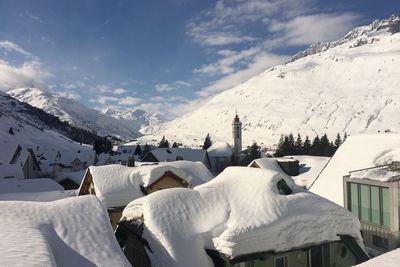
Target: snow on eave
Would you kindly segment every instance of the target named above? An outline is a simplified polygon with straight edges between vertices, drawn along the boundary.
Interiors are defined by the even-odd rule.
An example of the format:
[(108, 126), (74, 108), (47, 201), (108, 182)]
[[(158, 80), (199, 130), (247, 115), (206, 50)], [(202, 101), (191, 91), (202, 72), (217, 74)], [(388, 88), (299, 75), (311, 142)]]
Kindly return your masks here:
[[(151, 258), (158, 262), (162, 262), (166, 266), (212, 266), (204, 249), (213, 249), (231, 258), (254, 253), (270, 251), (282, 252), (307, 245), (316, 244), (329, 241), (339, 240), (338, 234), (353, 236), (362, 247), (359, 221), (351, 213), (335, 204), (305, 190), (295, 185), (293, 181), (289, 176), (275, 171), (255, 168), (237, 167), (229, 167), (209, 182), (197, 187), (193, 190), (179, 188), (155, 192), (147, 196), (130, 203), (123, 212), (123, 220), (143, 218), (144, 224), (143, 238), (147, 240), (152, 251)], [(283, 195), (278, 192), (277, 183), (283, 180), (292, 191), (290, 195)]]

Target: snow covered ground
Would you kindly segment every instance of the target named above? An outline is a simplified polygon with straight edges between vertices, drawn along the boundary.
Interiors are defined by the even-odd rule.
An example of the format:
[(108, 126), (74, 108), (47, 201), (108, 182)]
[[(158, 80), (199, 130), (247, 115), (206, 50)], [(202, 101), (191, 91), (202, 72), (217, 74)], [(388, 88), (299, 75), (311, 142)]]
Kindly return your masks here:
[[(197, 187), (193, 190), (180, 188), (158, 191), (130, 203), (123, 212), (123, 220), (140, 219), (144, 220), (144, 228), (142, 236), (148, 241), (152, 251), (148, 253), (153, 266), (186, 266), (198, 267), (214, 266), (204, 249), (215, 249), (231, 258), (247, 254), (272, 250), (277, 252), (326, 241), (339, 240), (338, 234), (353, 236), (362, 247), (362, 240), (359, 230), (359, 221), (349, 212), (333, 203), (307, 191), (295, 185), (293, 181), (289, 176), (269, 170), (241, 167), (229, 167), (211, 181)], [(293, 192), (287, 195), (279, 192), (277, 184), (283, 181)]]
[(378, 134), (366, 134), (349, 136), (339, 148), (319, 177), (310, 188), (310, 191), (330, 200), (342, 206), (344, 205), (343, 201), (343, 176), (348, 175), (350, 171), (377, 166), (389, 163), (395, 160), (400, 160), (399, 154), (400, 144), (400, 134), (388, 133), (382, 133)]

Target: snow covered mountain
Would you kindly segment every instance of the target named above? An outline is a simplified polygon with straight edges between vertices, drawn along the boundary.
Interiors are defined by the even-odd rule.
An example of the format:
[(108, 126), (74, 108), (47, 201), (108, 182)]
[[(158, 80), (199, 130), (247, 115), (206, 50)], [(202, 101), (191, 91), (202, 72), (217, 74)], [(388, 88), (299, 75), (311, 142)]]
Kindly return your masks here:
[(19, 88), (6, 92), (20, 101), (25, 102), (33, 106), (41, 109), (79, 128), (85, 129), (101, 136), (112, 135), (124, 139), (134, 138), (140, 136), (137, 130), (129, 125), (125, 122), (104, 114), (101, 112), (87, 107), (74, 100), (68, 98), (57, 96), (45, 91), (35, 88)]
[(91, 144), (95, 139), (99, 137), (94, 134), (74, 127), (64, 122), (62, 122), (56, 117), (30, 105), (16, 100), (6, 93), (0, 92), (0, 142), (20, 144), (23, 148), (32, 148), (36, 151), (38, 145), (41, 149), (69, 150), (80, 150), (84, 149), (91, 150), (92, 146), (83, 145), (71, 140), (71, 138)]
[(127, 122), (133, 129), (137, 129), (140, 133), (145, 134), (151, 134), (156, 126), (164, 122), (166, 120), (162, 116), (156, 113), (149, 113), (143, 110), (137, 109), (120, 112), (112, 109), (108, 108), (102, 112), (117, 119), (128, 121)]
[(399, 114), (400, 102), (400, 18), (393, 16), (386, 20), (376, 21), (369, 25), (357, 28), (338, 41), (314, 44), (308, 49), (295, 55), (290, 62), (271, 68), (247, 81), (214, 97), (201, 108), (165, 124), (152, 135), (143, 137), (143, 141), (160, 140), (163, 135), (170, 141), (181, 142), (188, 145), (198, 145), (202, 143), (206, 134), (210, 133), (212, 140), (231, 141), (231, 124), (236, 109), (243, 124), (243, 137), (244, 145), (250, 145), (253, 140), (267, 146), (276, 144), (281, 134), (298, 133), (312, 137), (326, 132), (332, 138), (339, 132), (355, 133), (374, 132), (389, 130), (393, 132), (400, 132), (400, 118)]

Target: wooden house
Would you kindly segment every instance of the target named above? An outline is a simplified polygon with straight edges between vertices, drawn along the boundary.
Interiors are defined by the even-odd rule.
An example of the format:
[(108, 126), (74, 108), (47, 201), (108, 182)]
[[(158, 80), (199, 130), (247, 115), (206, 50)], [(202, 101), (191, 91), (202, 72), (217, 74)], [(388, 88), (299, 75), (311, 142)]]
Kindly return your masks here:
[(181, 187), (187, 188), (191, 186), (191, 176), (181, 169), (172, 166), (164, 165), (157, 165), (134, 167), (128, 167), (120, 165), (109, 165), (105, 166), (92, 166), (87, 169), (79, 190), (78, 195), (96, 195), (101, 200), (108, 210), (113, 227), (115, 228), (121, 216), (123, 208), (135, 199), (139, 198), (157, 191), (170, 188)]

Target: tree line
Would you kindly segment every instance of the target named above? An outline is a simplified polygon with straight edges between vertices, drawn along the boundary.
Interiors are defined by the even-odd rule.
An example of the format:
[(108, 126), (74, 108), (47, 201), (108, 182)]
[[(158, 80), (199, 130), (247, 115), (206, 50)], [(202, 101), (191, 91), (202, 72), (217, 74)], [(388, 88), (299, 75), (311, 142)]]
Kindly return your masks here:
[(339, 133), (338, 133), (334, 141), (330, 141), (326, 133), (320, 137), (318, 135), (311, 141), (307, 135), (304, 140), (298, 132), (296, 140), (292, 134), (286, 135), (282, 135), (277, 146), (277, 148), (274, 154), (275, 157), (280, 157), (288, 155), (301, 155), (324, 156), (331, 157), (336, 151), (342, 143), (346, 139), (347, 135), (346, 132), (343, 139), (343, 141)]

